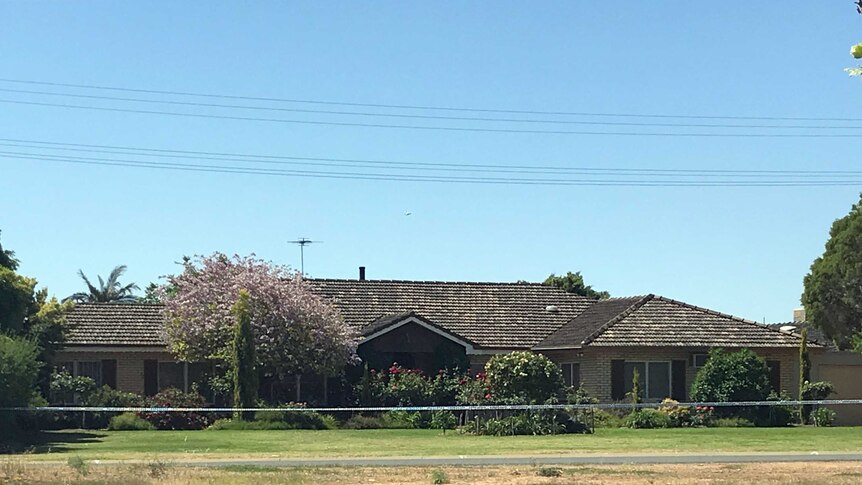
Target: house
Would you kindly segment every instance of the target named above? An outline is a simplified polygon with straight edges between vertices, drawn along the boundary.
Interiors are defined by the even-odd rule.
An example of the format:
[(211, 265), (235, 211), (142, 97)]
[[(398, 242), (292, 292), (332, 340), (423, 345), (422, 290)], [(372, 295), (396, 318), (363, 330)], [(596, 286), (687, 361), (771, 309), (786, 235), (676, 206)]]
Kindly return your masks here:
[[(797, 385), (799, 336), (750, 321), (655, 295), (594, 300), (535, 283), (490, 283), (371, 280), (359, 279), (308, 279), (316, 294), (335, 303), (348, 323), (363, 337), (357, 353), (370, 367), (379, 368), (394, 363), (431, 371), (454, 364), (479, 369), (494, 355), (519, 350), (542, 352), (561, 366), (567, 385), (581, 386), (603, 402), (622, 399), (631, 386), (633, 370), (638, 369), (647, 400), (658, 400), (670, 396), (684, 401), (697, 371), (711, 348), (750, 348), (768, 361), (773, 388), (795, 394)], [(165, 387), (188, 389), (209, 370), (209, 365), (176, 362), (166, 349), (160, 331), (163, 320), (160, 305), (132, 304), (78, 304), (68, 317), (70, 329), (67, 345), (56, 358), (75, 374), (91, 376), (101, 383), (137, 393), (152, 394)], [(337, 379), (298, 375), (288, 389), (270, 389), (271, 393), (311, 402), (338, 402)]]

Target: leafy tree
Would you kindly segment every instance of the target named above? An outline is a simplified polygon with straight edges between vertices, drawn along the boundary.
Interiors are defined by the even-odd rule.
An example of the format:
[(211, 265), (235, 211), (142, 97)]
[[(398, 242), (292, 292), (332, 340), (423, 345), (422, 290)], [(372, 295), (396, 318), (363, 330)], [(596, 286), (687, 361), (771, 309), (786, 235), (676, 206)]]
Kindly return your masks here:
[(518, 351), (507, 354), (494, 355), (486, 364), (485, 372), (491, 395), (496, 402), (523, 403), (527, 404), (542, 403), (561, 394), (564, 386), (560, 367), (545, 356), (527, 351)]
[(182, 360), (191, 361), (213, 360), (230, 363), (235, 318), (232, 309), (239, 299), (240, 289), (248, 292), (251, 323), (255, 346), (256, 365), (261, 369), (271, 370), (281, 377), (307, 372), (315, 372), (332, 375), (340, 371), (344, 365), (356, 362), (357, 337), (346, 324), (334, 305), (318, 297), (298, 274), (283, 267), (250, 257), (228, 257), (220, 252), (207, 257), (198, 257), (184, 262), (184, 272), (169, 278), (169, 284), (160, 291), (167, 317), (165, 334), (171, 350)]
[(119, 265), (112, 270), (106, 282), (101, 277), (97, 275), (99, 284), (98, 288), (92, 284), (83, 271), (79, 270), (78, 274), (87, 286), (87, 291), (74, 293), (65, 299), (83, 303), (128, 303), (137, 301), (138, 297), (133, 294), (134, 290), (139, 290), (139, 287), (134, 283), (123, 286), (118, 280), (127, 269), (126, 265)]
[(556, 287), (568, 292), (591, 298), (600, 299), (607, 299), (611, 295), (606, 291), (599, 291), (595, 290), (590, 286), (585, 284), (583, 277), (580, 272), (573, 273), (568, 271), (565, 275), (558, 276), (552, 273), (543, 283), (543, 285)]
[(814, 261), (808, 274), (804, 279), (804, 291), (801, 298), (809, 322), (823, 331), (840, 349), (850, 348), (855, 334), (862, 332), (862, 198), (852, 208), (849, 214), (833, 223), (830, 232), (830, 237), (826, 244), (824, 253)]
[(41, 365), (38, 359), (39, 348), (35, 343), (25, 338), (15, 338), (5, 335), (0, 335), (0, 407), (15, 406), (26, 406), (36, 394), (36, 387), (39, 369)]
[[(850, 52), (852, 56), (856, 59), (862, 59), (862, 43), (860, 43), (855, 45), (851, 46)], [(862, 67), (858, 66), (857, 67), (845, 69), (852, 76), (862, 76)], [(857, 13), (862, 14), (862, 0), (856, 0), (856, 7)]]
[(19, 264), (19, 260), (15, 258), (15, 255), (14, 251), (8, 250), (4, 250), (1, 243), (0, 246), (0, 267), (9, 269), (13, 271), (17, 270)]
[(750, 350), (745, 349), (735, 352), (727, 352), (721, 349), (714, 349), (709, 353), (709, 357), (706, 363), (697, 374), (692, 385), (691, 394), (692, 400), (700, 402), (761, 401), (766, 399), (770, 393), (769, 371), (765, 361)]
[[(248, 408), (256, 407), (258, 384), (258, 375), (255, 366), (255, 346), (252, 332), (251, 319), (250, 297), (248, 291), (240, 289), (239, 298), (232, 308), (232, 312), (235, 316), (232, 364), (233, 389), (234, 397), (233, 401), (235, 407)], [(241, 418), (245, 420), (251, 420), (253, 412), (236, 413), (235, 418)]]
[(36, 290), (37, 280), (15, 273), (18, 263), (12, 251), (0, 249), (0, 259), (6, 258), (7, 265), (0, 265), (0, 332), (12, 336), (25, 338), (33, 342), (38, 347), (38, 359), (41, 364), (38, 381), (41, 389), (47, 393), (50, 376), (50, 364), (56, 351), (65, 340), (65, 315), (72, 307), (73, 303), (61, 303), (55, 298), (49, 298), (46, 289)]

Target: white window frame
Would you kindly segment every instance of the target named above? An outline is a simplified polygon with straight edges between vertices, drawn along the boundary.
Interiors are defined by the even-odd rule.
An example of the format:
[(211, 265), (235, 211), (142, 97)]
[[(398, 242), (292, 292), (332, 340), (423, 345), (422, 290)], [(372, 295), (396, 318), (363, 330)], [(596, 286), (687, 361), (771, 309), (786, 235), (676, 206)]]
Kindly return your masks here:
[[(579, 369), (578, 376), (578, 380), (579, 388), (581, 383), (580, 374), (580, 362), (571, 361), (567, 362), (562, 362), (558, 364), (562, 373), (564, 366), (570, 366), (569, 375), (574, 377), (574, 365), (577, 365)], [(570, 382), (564, 382), (565, 386), (570, 387), (574, 384)]]
[(157, 384), (158, 392), (161, 392), (162, 388), (161, 375), (161, 364), (164, 363), (178, 364), (182, 364), (183, 380), (183, 385), (182, 392), (187, 393), (189, 388), (188, 375), (188, 362), (182, 362), (163, 360), (159, 360), (156, 367), (157, 369), (156, 373), (157, 375)]
[[(643, 377), (644, 382), (643, 399), (645, 401), (659, 402), (671, 396), (666, 396), (659, 398), (649, 398), (649, 369), (651, 363), (664, 363), (668, 365), (668, 389), (671, 394), (673, 393), (673, 364), (671, 360), (625, 360), (624, 364), (644, 364), (645, 374)], [(625, 388), (629, 387), (631, 376), (625, 376), (628, 381), (625, 386)]]

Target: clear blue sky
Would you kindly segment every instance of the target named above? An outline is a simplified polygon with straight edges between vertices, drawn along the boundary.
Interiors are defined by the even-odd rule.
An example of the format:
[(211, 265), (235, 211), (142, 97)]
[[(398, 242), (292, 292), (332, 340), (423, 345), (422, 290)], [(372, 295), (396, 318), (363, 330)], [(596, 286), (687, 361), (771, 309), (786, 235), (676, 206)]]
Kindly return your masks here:
[[(808, 0), (779, 2), (206, 2), (0, 2), (0, 77), (5, 78), (197, 92), (373, 103), (586, 112), (738, 116), (859, 117), (862, 84), (841, 71), (853, 63), (848, 46), (862, 40), (862, 20), (849, 1), (812, 2)], [(178, 269), (173, 263), (185, 255), (222, 252), (248, 254), (299, 267), (299, 249), (285, 242), (302, 235), (325, 242), (306, 249), (306, 271), (314, 277), (355, 277), (359, 265), (367, 265), (369, 278), (490, 281), (541, 280), (551, 272), (582, 271), (590, 284), (619, 296), (654, 293), (754, 319), (789, 320), (802, 290), (802, 278), (827, 239), (829, 225), (857, 200), (861, 187), (727, 188), (586, 187), (469, 185), (288, 178), (77, 165), (0, 157), (0, 226), (4, 246), (17, 252), (23, 273), (35, 277), (53, 293), (63, 297), (81, 288), (76, 271), (106, 275), (116, 264), (128, 264), (127, 280), (144, 285)], [(0, 138), (208, 151), (429, 162), (691, 169), (859, 169), (860, 139), (632, 137), (426, 131), (305, 125), (175, 117), (1, 104)], [(0, 92), (0, 98), (93, 104), (98, 102)], [(340, 119), (316, 114), (251, 113), (270, 117)], [(43, 87), (0, 83), (0, 88), (47, 90)]]

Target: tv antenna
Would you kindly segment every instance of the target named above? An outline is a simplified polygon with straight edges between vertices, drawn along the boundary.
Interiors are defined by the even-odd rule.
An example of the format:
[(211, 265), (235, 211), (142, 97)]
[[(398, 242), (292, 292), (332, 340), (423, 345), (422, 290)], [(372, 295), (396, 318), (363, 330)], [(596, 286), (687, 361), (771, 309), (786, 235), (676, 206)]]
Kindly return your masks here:
[(304, 237), (301, 237), (296, 240), (288, 241), (290, 243), (299, 245), (300, 249), (301, 257), (301, 276), (304, 276), (304, 247), (307, 245), (317, 243), (321, 243), (324, 241), (314, 241)]

